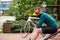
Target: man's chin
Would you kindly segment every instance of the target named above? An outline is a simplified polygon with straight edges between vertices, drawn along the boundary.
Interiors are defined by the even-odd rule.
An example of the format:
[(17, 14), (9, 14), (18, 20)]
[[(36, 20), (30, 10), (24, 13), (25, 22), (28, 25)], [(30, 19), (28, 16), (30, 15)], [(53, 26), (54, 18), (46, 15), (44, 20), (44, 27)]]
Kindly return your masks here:
[(38, 17), (42, 16), (39, 14), (40, 15), (35, 15)]

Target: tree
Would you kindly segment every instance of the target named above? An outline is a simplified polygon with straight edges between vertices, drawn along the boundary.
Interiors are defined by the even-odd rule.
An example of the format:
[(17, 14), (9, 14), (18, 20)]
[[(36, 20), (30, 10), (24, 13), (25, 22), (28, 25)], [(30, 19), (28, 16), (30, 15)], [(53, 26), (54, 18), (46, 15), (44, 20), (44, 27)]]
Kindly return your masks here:
[[(11, 13), (14, 13), (16, 16), (23, 17), (22, 19), (26, 18), (25, 14), (27, 14), (27, 15), (32, 14), (34, 11), (33, 11), (35, 7), (39, 7), (42, 4), (43, 1), (47, 3), (47, 5), (51, 5), (51, 4), (54, 4), (54, 0), (13, 0), (13, 5), (11, 9), (12, 10)], [(19, 19), (19, 20), (21, 20)], [(24, 16), (24, 17), (23, 16)], [(28, 16), (27, 17), (28, 17)]]

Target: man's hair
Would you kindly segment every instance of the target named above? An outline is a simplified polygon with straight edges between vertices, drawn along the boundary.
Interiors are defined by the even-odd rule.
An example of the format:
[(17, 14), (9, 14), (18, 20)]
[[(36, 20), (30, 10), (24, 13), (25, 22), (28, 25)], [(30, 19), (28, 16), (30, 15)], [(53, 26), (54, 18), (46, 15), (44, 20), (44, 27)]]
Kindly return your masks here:
[(34, 10), (38, 9), (39, 11), (40, 9), (41, 8), (37, 7), (35, 8), (34, 9)]

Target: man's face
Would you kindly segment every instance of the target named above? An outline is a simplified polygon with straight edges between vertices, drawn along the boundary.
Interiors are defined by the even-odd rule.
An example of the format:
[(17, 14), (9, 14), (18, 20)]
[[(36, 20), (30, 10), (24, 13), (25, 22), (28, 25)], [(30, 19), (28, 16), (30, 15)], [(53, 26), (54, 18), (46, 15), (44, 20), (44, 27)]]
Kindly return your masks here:
[(37, 16), (39, 16), (41, 14), (41, 10), (37, 9), (34, 10)]

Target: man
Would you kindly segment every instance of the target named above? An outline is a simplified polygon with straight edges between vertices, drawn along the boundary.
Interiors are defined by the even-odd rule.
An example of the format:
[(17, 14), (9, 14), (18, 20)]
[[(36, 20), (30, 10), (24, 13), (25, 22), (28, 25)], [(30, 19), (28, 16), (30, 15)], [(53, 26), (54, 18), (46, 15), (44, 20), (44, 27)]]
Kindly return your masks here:
[[(42, 33), (45, 34), (52, 34), (56, 32), (57, 30), (57, 26), (56, 22), (53, 17), (48, 14), (44, 12), (42, 12), (42, 8), (37, 8), (34, 10), (36, 14), (36, 16), (40, 18), (38, 23), (36, 27), (35, 29), (34, 27), (34, 32), (33, 30), (31, 40), (36, 40), (40, 33), (41, 35)], [(44, 22), (47, 26), (42, 27), (42, 25)]]

